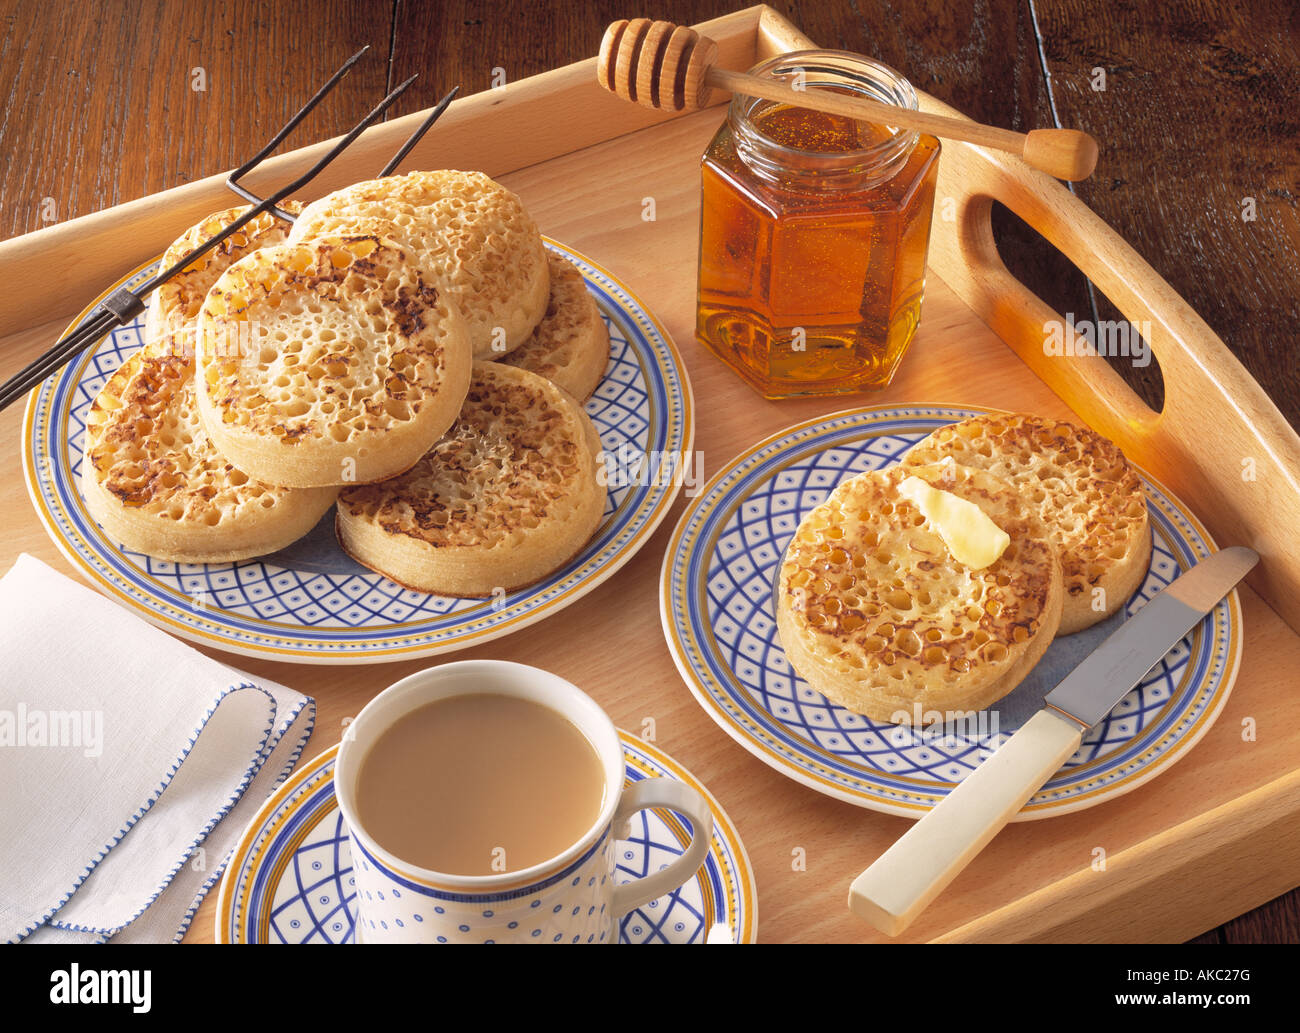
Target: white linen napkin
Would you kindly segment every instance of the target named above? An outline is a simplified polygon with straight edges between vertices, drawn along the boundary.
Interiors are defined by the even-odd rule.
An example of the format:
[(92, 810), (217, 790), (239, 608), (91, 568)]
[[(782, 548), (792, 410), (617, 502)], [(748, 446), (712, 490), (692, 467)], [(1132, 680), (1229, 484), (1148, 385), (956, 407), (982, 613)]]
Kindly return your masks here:
[(235, 842), (258, 808), (291, 770), (312, 732), (315, 701), (276, 683), (256, 678), (214, 661), (26, 554), (0, 580), (0, 941), (159, 941), (179, 940), (207, 890), (215, 883)]

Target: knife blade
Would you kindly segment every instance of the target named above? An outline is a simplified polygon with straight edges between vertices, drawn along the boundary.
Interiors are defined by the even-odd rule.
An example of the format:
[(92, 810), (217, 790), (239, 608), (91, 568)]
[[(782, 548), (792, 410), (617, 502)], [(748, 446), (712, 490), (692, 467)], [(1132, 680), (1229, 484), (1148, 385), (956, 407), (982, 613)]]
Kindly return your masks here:
[(899, 935), (1069, 758), (1077, 749), (1085, 733), (1104, 718), (1172, 647), (1193, 629), (1258, 562), (1259, 556), (1247, 547), (1227, 547), (1198, 563), (1169, 584), (1126, 621), (1045, 697), (1044, 706), (850, 885), (848, 907), (887, 935)]

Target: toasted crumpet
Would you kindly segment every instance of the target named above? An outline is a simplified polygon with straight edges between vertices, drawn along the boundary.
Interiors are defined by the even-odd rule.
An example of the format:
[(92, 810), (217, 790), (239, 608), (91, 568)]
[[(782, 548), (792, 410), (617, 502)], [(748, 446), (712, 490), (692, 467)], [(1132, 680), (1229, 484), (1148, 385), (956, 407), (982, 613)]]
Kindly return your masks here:
[(544, 378), (519, 368), (477, 361), (465, 405), (455, 425), (410, 471), (383, 483), (344, 490), (337, 501), (337, 533), (342, 547), (361, 563), (412, 589), (450, 596), (485, 596), (530, 585), (561, 567), (581, 551), (600, 525), (606, 493), (599, 480), (599, 439), (595, 427), (574, 398)]
[(1115, 444), (1092, 430), (1027, 414), (986, 414), (936, 429), (903, 457), (905, 465), (928, 465), (950, 456), (956, 463), (986, 470), (1018, 487), (1042, 517), (1059, 551), (1065, 586), (1065, 604), (1059, 634), (1069, 634), (1091, 626), (1123, 607), (1148, 573), (1152, 546), (1150, 521), (1141, 479)]
[[(194, 322), (207, 293), (222, 273), (238, 260), (258, 249), (284, 243), (291, 227), (268, 213), (262, 213), (208, 252), (195, 260), (157, 288), (147, 302), (144, 325), (146, 346), (151, 354), (173, 354), (192, 359), (195, 353)], [(171, 267), (186, 254), (214, 237), (248, 211), (250, 206), (238, 206), (210, 215), (177, 239), (164, 253), (159, 268), (164, 270)], [(280, 202), (281, 209), (295, 214), (301, 211), (301, 204), (291, 201)]]
[(375, 235), (391, 239), (408, 248), (426, 282), (442, 284), (467, 320), (474, 358), (496, 358), (524, 343), (547, 310), (549, 287), (546, 251), (536, 226), (515, 194), (481, 173), (439, 169), (355, 183), (306, 206), (289, 239), (296, 242), (324, 235)]
[[(260, 216), (165, 283), (152, 295), (145, 323), (145, 346), (118, 369), (99, 393), (88, 415), (81, 483), (88, 509), (112, 538), (132, 550), (180, 564), (231, 562), (279, 550), (305, 534), (333, 504), (337, 488), (287, 489), (250, 479), (217, 451), (199, 420), (194, 378), (194, 318), (208, 289), (231, 264), (261, 247), (284, 242), (285, 226), (268, 216)], [(179, 237), (164, 254), (161, 267), (167, 268), (243, 214), (248, 208), (234, 208), (211, 215)]]
[[(947, 464), (933, 467), (892, 467), (862, 473), (841, 483), (824, 502), (804, 516), (787, 550), (778, 575), (777, 615), (780, 640), (791, 665), (812, 687), (834, 702), (877, 721), (911, 723), (917, 710), (942, 713), (946, 718), (986, 708), (1011, 691), (1041, 657), (1059, 626), (1063, 592), (1059, 562), (1041, 521), (1015, 488), (984, 472)], [(1010, 543), (996, 562), (978, 571), (959, 563), (916, 506), (899, 492), (898, 485), (910, 475), (976, 504), (1010, 537)]]
[(303, 487), (373, 482), (390, 477), (412, 466), (453, 423), (466, 394), (472, 361), (464, 322), (442, 290), (423, 278), (405, 247), (376, 237), (337, 237), (262, 249), (228, 268), (207, 295), (198, 318), (198, 395), (200, 415), (217, 448), (246, 473), (269, 483)]
[(557, 384), (580, 401), (585, 401), (598, 386), (609, 360), (609, 336), (606, 324), (580, 270), (568, 259), (554, 252), (548, 252), (550, 299), (544, 317), (526, 341), (503, 358), (503, 362), (541, 375)]
[(276, 551), (306, 534), (335, 502), (337, 488), (287, 489), (256, 481), (234, 467), (213, 446), (199, 418), (192, 361), (180, 355), (148, 355), (146, 349), (135, 353), (115, 372), (95, 400), (88, 417), (81, 481), (87, 508), (112, 539), (134, 551), (175, 563), (227, 563)]

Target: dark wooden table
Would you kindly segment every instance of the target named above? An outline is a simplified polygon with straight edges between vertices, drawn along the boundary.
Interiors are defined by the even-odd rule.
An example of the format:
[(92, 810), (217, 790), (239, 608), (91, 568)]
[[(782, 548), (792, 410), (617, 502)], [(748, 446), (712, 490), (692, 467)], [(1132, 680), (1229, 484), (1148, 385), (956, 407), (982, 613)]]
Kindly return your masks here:
[[(822, 46), (869, 54), (903, 71), (916, 85), (983, 122), (1020, 130), (1057, 125), (1085, 128), (1103, 145), (1098, 170), (1076, 193), (1127, 239), (1207, 321), (1264, 387), (1294, 426), (1300, 425), (1300, 206), (1300, 57), (1300, 7), (1277, 0), (974, 0), (968, 7), (945, 0), (777, 0), (772, 4)], [(455, 82), (470, 93), (592, 55), (609, 20), (642, 15), (690, 23), (748, 5), (737, 0), (674, 0), (635, 7), (599, 2), (336, 0), (193, 3), (186, 0), (104, 0), (96, 5), (7, 0), (0, 47), (0, 240), (227, 169), (253, 153), (351, 52), (369, 43), (370, 53), (300, 129), (294, 145), (335, 135), (355, 121), (388, 89), (417, 70), (421, 77), (392, 111), (399, 114), (427, 107)], [(1119, 318), (1112, 305), (1034, 231), (1002, 211), (996, 229), (1007, 266), (1059, 312), (1090, 320)], [(1196, 939), (1206, 943), (1300, 941), (1300, 891), (1295, 891)], [(1116, 367), (1157, 409), (1163, 394), (1158, 368), (1124, 365)]]

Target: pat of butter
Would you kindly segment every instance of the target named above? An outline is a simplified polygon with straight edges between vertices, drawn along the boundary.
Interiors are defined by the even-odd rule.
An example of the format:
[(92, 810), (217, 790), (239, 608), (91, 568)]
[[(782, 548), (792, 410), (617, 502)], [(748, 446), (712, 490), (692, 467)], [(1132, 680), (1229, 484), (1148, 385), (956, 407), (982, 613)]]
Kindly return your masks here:
[(955, 559), (973, 569), (981, 569), (995, 562), (1010, 543), (1010, 538), (980, 507), (947, 491), (934, 488), (916, 476), (909, 476), (899, 484), (899, 493), (916, 505), (931, 527), (942, 539)]

